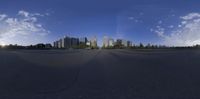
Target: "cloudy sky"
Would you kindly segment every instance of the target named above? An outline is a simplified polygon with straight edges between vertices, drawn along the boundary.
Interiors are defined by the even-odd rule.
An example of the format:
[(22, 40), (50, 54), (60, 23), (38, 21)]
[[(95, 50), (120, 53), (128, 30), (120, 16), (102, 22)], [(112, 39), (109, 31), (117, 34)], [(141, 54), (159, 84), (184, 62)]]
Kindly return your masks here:
[(0, 0), (0, 45), (9, 44), (17, 44), (26, 45), (40, 43), (40, 42), (47, 43), (51, 43), (55, 40), (66, 35), (68, 36), (83, 37), (85, 36), (89, 38), (97, 35), (99, 44), (100, 46), (103, 36), (109, 36), (115, 39), (120, 38), (130, 40), (137, 44), (141, 42), (145, 44), (149, 43), (154, 44), (163, 44), (173, 46), (187, 46), (191, 45), (200, 44), (200, 1), (196, 0)]

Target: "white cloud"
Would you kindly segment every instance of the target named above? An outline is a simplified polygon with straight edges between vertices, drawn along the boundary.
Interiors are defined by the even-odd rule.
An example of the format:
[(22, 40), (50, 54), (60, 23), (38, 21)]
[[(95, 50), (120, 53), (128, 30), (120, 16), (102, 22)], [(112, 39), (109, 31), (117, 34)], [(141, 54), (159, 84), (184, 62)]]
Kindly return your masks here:
[(0, 21), (4, 20), (7, 16), (6, 14), (0, 14)]
[(38, 16), (42, 17), (51, 15), (48, 13), (43, 14), (37, 13), (30, 13), (26, 11), (22, 10), (21, 9), (18, 13), (18, 15), (20, 15), (26, 17), (32, 17), (36, 16), (34, 17)]
[(169, 34), (164, 33), (166, 32), (164, 28), (162, 28), (159, 26), (157, 26), (157, 29), (153, 32), (157, 33), (157, 35), (163, 39), (163, 43), (170, 46), (194, 46), (192, 45), (200, 44), (200, 13), (190, 13), (185, 16), (180, 17), (181, 21), (181, 22), (176, 29), (169, 32)]
[(177, 26), (180, 28), (183, 26), (180, 24)]
[[(10, 42), (11, 39), (18, 38), (22, 39), (27, 38), (33, 37), (36, 38), (40, 36), (44, 36), (50, 33), (50, 31), (46, 30), (43, 26), (38, 20), (38, 16), (40, 16), (43, 14), (35, 13), (33, 14), (23, 10), (19, 11), (16, 17), (7, 17), (9, 16), (5, 15), (6, 14), (0, 15), (0, 41), (5, 42)], [(13, 43), (15, 43), (14, 41)]]
[(163, 37), (164, 37), (164, 33), (165, 29), (160, 26), (156, 26), (157, 29), (153, 31), (156, 33), (157, 33), (158, 36)]
[(180, 17), (181, 19), (186, 20), (191, 20), (195, 18), (200, 18), (200, 13), (191, 13), (185, 16)]
[(25, 16), (25, 17), (29, 17), (29, 12), (23, 11), (25, 10), (20, 10), (18, 13), (18, 15)]

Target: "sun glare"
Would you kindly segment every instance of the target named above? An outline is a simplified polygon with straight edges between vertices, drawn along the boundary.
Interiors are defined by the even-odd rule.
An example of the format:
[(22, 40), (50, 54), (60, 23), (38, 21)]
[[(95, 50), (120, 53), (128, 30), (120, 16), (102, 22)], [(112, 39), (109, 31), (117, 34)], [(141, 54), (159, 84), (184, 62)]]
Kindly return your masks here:
[(4, 43), (0, 43), (0, 46), (5, 47), (6, 44)]

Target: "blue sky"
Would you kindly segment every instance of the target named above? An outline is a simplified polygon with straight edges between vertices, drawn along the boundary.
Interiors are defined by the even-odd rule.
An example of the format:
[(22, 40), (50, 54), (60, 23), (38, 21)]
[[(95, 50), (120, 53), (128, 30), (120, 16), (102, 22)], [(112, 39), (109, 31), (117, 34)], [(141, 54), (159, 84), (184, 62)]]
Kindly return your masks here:
[(34, 44), (42, 42), (47, 43), (51, 43), (55, 40), (60, 38), (66, 35), (70, 36), (81, 37), (85, 36), (89, 38), (96, 36), (98, 37), (98, 44), (102, 45), (103, 36), (109, 36), (113, 38), (120, 38), (130, 40), (137, 44), (141, 42), (145, 44), (147, 43), (156, 44), (160, 44), (182, 46), (198, 44), (200, 43), (200, 36), (199, 29), (194, 27), (200, 26), (200, 22), (197, 21), (200, 17), (200, 1), (194, 0), (0, 0), (0, 44), (20, 44), (25, 45)]

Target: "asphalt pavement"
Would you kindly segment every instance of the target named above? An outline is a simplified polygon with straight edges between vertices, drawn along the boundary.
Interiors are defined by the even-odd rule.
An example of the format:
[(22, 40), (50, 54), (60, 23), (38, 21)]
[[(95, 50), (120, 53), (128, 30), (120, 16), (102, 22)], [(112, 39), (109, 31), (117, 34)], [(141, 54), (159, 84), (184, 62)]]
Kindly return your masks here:
[(200, 50), (125, 50), (121, 49), (111, 50), (105, 50), (100, 50), (14, 50), (10, 51), (2, 50), (0, 52), (0, 99), (200, 99)]

